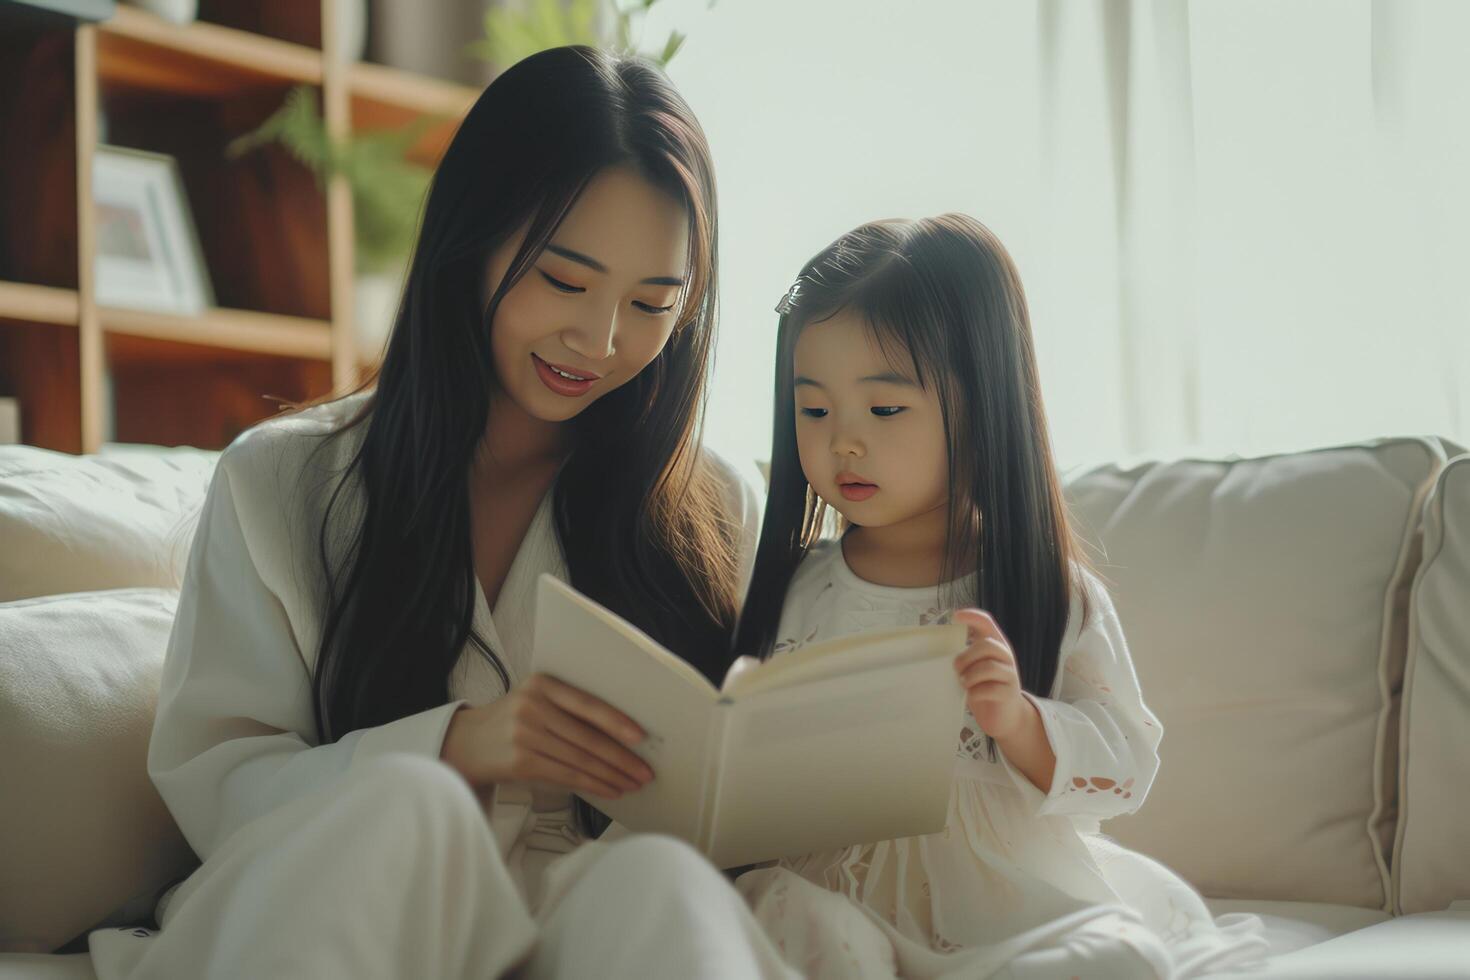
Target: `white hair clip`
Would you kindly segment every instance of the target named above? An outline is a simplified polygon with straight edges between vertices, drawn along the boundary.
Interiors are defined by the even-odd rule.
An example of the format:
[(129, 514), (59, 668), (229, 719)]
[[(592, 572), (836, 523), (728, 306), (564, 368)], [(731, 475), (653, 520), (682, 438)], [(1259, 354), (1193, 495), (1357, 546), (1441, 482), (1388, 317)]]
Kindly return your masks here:
[(790, 314), (795, 308), (798, 301), (803, 280), (800, 276), (791, 286), (781, 300), (774, 309), (778, 314), (785, 315)]

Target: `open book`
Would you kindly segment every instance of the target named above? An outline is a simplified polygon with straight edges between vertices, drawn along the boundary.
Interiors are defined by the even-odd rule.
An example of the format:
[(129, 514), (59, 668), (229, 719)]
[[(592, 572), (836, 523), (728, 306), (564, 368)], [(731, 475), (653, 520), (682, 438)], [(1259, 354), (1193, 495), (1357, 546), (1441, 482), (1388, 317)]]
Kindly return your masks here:
[(951, 662), (966, 646), (966, 628), (957, 625), (916, 627), (854, 635), (802, 648), (730, 675), (718, 691), (695, 669), (624, 620), (548, 574), (538, 582), (533, 670), (554, 676), (615, 706), (642, 726), (648, 737), (634, 749), (656, 772), (652, 783), (617, 800), (590, 799), (598, 808), (633, 831), (670, 833), (689, 841), (722, 868), (848, 845), (936, 832), (945, 825), (964, 696)]

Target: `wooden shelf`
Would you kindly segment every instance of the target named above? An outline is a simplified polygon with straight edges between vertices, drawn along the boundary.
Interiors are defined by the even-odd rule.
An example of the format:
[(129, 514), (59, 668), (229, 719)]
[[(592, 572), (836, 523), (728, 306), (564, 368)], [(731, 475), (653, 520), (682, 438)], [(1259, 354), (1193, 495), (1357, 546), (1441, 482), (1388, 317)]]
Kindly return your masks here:
[[(316, 49), (206, 22), (175, 24), (136, 8), (118, 6), (115, 17), (98, 25), (98, 74), (103, 81), (127, 87), (201, 97), (217, 97), (265, 87), (303, 84), (322, 85), (324, 73), (323, 53)], [(346, 70), (355, 119), (366, 129), (400, 125), (421, 115), (442, 116), (457, 123), (479, 95), (479, 90), (452, 82), (415, 75), (402, 70), (370, 62), (356, 62)]]
[[(182, 316), (135, 310), (103, 307), (98, 311), (103, 333), (187, 345), (199, 348), (327, 361), (332, 359), (331, 323), (324, 321), (229, 309), (213, 309), (194, 316)], [(121, 348), (135, 355), (147, 350), (146, 345)]]
[(21, 283), (0, 281), (0, 319), (71, 326), (76, 326), (79, 321), (80, 307), (77, 293), (73, 290)]
[(21, 416), (21, 438), (24, 443), (58, 451), (75, 453), (83, 451), (81, 412), (80, 332), (75, 322), (68, 325), (9, 317), (0, 317), (0, 392), (19, 401)]
[(386, 66), (370, 63), (355, 63), (347, 72), (351, 103), (352, 129), (363, 131), (403, 126), (422, 116), (437, 118), (409, 153), (411, 160), (430, 166), (435, 164), (449, 144), (460, 121), (480, 95), (478, 90), (450, 82), (418, 76)]
[[(275, 111), (287, 90), (301, 84), (315, 88), (332, 139), (430, 120), (409, 158), (435, 166), (480, 90), (380, 65), (339, 60), (341, 0), (200, 0), (201, 20), (180, 25), (124, 4), (106, 22), (23, 33), (0, 27), (0, 120), (28, 148), (0, 175), (0, 277), (0, 387), (20, 399), (26, 442), (71, 452), (94, 451), (106, 439), (219, 447), (276, 410), (268, 395), (299, 403), (353, 387), (377, 352), (357, 351), (353, 315), (354, 234), (351, 192), (344, 174), (321, 183), (279, 146), (231, 160), (223, 148)], [(187, 317), (96, 304), (97, 213), (93, 203), (94, 162), (103, 118), (110, 143), (166, 154), (177, 161), (219, 307)], [(54, 230), (37, 241), (34, 228)]]
[[(16, 24), (0, 13), (0, 141), (6, 150), (0, 166), (0, 284), (30, 284), (73, 291), (77, 285), (78, 253), (74, 230), (77, 226), (75, 45), (69, 27)], [(40, 294), (7, 293), (6, 306), (17, 303), (27, 311)], [(39, 319), (51, 320), (56, 306), (43, 300)], [(78, 318), (73, 312), (65, 321), (76, 325)], [(0, 11), (10, 9), (0, 1)]]
[(98, 24), (97, 65), (99, 80), (114, 86), (190, 96), (216, 98), (260, 89), (305, 83), (321, 85), (323, 78), (323, 56), (318, 50), (222, 26), (201, 22), (178, 25), (131, 7), (119, 6), (113, 19)]
[(368, 62), (357, 62), (348, 71), (349, 88), (352, 93), (355, 113), (369, 126), (383, 125), (385, 121), (373, 113), (385, 113), (387, 122), (399, 122), (418, 114), (449, 116), (457, 120), (468, 111), (480, 94), (478, 90), (452, 82), (420, 76), (387, 66)]

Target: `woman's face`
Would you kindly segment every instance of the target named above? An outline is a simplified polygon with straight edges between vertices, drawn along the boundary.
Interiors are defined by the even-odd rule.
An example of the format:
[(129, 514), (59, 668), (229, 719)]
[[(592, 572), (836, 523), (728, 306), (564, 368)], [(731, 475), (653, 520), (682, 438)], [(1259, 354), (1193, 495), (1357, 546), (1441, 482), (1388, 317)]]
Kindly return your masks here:
[[(572, 418), (597, 399), (632, 379), (661, 353), (679, 317), (688, 271), (689, 219), (684, 205), (631, 169), (616, 166), (600, 172), (589, 183), (528, 273), (503, 297), (491, 325), (491, 343), (497, 379), (503, 392), (531, 417), (554, 423)], [(524, 230), (492, 253), (487, 270), (487, 294), (499, 285), (524, 237)]]

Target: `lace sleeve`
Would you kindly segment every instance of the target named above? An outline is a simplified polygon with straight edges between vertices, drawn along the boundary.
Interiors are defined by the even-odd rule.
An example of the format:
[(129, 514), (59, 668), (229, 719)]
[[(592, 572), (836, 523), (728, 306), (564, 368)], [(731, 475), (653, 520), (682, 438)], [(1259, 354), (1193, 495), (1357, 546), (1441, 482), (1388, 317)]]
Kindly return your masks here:
[(1091, 585), (1089, 618), (1073, 643), (1063, 650), (1054, 699), (1025, 694), (1037, 707), (1057, 762), (1051, 787), (1044, 794), (1007, 760), (993, 739), (983, 733), (967, 710), (962, 725), (957, 753), (962, 762), (957, 772), (994, 778), (998, 768), (1041, 814), (1075, 815), (1104, 819), (1134, 811), (1141, 805), (1158, 769), (1162, 727), (1144, 702), (1122, 630), (1111, 600), (1100, 585)]
[(1021, 773), (1002, 759), (1014, 782), (1029, 790), (1042, 814), (1080, 815), (1104, 819), (1134, 811), (1141, 805), (1158, 769), (1162, 726), (1145, 704), (1117, 614), (1107, 593), (1099, 584), (1090, 589), (1091, 615), (1071, 647), (1063, 652), (1056, 698), (1031, 698), (1038, 708), (1057, 760), (1052, 786), (1044, 796)]

